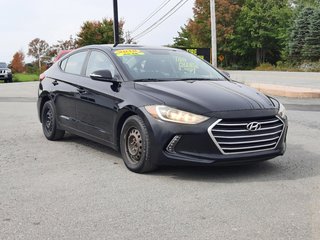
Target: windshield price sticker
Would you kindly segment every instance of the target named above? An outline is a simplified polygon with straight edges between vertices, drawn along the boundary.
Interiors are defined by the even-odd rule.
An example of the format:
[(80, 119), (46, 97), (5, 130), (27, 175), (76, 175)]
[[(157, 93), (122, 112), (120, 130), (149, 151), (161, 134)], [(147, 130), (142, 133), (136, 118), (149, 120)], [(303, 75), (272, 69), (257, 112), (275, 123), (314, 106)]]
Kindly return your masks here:
[(142, 50), (130, 49), (122, 49), (120, 50), (116, 50), (115, 53), (118, 57), (127, 56), (135, 56), (144, 55), (144, 52), (140, 51)]
[(187, 71), (185, 72), (195, 73), (198, 68), (198, 67), (195, 63), (191, 62), (189, 62), (184, 58), (176, 57), (176, 62), (178, 63), (179, 69), (180, 70)]

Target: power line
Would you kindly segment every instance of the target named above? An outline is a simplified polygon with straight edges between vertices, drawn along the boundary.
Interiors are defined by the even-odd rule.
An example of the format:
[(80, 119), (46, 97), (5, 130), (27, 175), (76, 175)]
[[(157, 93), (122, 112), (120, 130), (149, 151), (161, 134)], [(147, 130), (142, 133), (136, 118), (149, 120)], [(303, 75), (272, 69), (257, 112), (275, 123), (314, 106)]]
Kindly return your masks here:
[(163, 2), (145, 19), (130, 32), (133, 33), (135, 32), (148, 22), (151, 18), (155, 15), (167, 5), (171, 0), (166, 0)]
[(164, 15), (154, 23), (142, 32), (131, 38), (136, 40), (144, 36), (153, 30), (161, 24), (171, 16), (182, 7), (185, 3), (189, 1), (190, 0), (181, 0), (172, 8)]
[(155, 22), (150, 26), (142, 32), (132, 38), (136, 40), (144, 36), (153, 30), (161, 24), (166, 20), (178, 10), (189, 0), (181, 0), (173, 7), (164, 15)]

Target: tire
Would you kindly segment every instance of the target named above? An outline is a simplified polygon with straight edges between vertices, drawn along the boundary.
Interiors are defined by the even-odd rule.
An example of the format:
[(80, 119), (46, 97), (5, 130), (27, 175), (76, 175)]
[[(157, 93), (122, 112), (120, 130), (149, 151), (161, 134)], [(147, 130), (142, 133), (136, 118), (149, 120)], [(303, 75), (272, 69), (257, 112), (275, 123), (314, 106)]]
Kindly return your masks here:
[(120, 148), (123, 160), (127, 168), (131, 171), (136, 173), (140, 173), (149, 172), (156, 169), (156, 165), (152, 162), (151, 155), (151, 147), (150, 136), (146, 126), (143, 120), (138, 116), (135, 115), (128, 118), (125, 122), (122, 128), (120, 138)]
[(62, 139), (65, 133), (65, 131), (63, 130), (61, 130), (57, 128), (56, 118), (56, 114), (54, 104), (51, 102), (53, 101), (48, 101), (44, 104), (41, 115), (42, 125), (43, 132), (45, 136), (48, 140), (53, 140), (51, 141)]
[(13, 81), (12, 77), (11, 76), (8, 80), (8, 83), (12, 83)]

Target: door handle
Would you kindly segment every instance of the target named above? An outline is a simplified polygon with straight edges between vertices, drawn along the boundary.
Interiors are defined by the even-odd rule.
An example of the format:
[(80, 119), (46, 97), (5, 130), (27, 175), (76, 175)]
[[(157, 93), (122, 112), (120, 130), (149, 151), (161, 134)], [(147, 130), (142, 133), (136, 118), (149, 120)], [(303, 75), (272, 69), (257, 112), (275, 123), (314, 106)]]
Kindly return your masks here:
[(59, 84), (57, 80), (56, 80), (51, 83), (55, 86)]
[(87, 91), (83, 88), (79, 88), (77, 89), (80, 94), (87, 94)]

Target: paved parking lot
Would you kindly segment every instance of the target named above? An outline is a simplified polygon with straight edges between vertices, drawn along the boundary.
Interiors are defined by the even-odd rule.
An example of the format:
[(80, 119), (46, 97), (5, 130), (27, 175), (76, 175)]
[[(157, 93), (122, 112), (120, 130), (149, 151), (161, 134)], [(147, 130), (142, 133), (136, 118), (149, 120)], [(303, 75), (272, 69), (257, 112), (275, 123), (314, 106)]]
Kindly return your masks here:
[[(288, 147), (286, 155), (264, 163), (249, 166), (205, 168), (185, 167), (165, 167), (154, 173), (142, 175), (131, 173), (125, 167), (119, 154), (103, 146), (69, 134), (64, 140), (56, 142), (47, 141), (42, 135), (41, 126), (37, 118), (34, 85), (11, 85), (17, 88), (12, 98), (0, 87), (0, 239), (269, 239), (320, 239), (320, 100), (303, 101), (292, 99), (282, 99), (288, 107), (289, 124)], [(19, 90), (25, 91), (29, 87), (31, 92), (18, 94)]]

